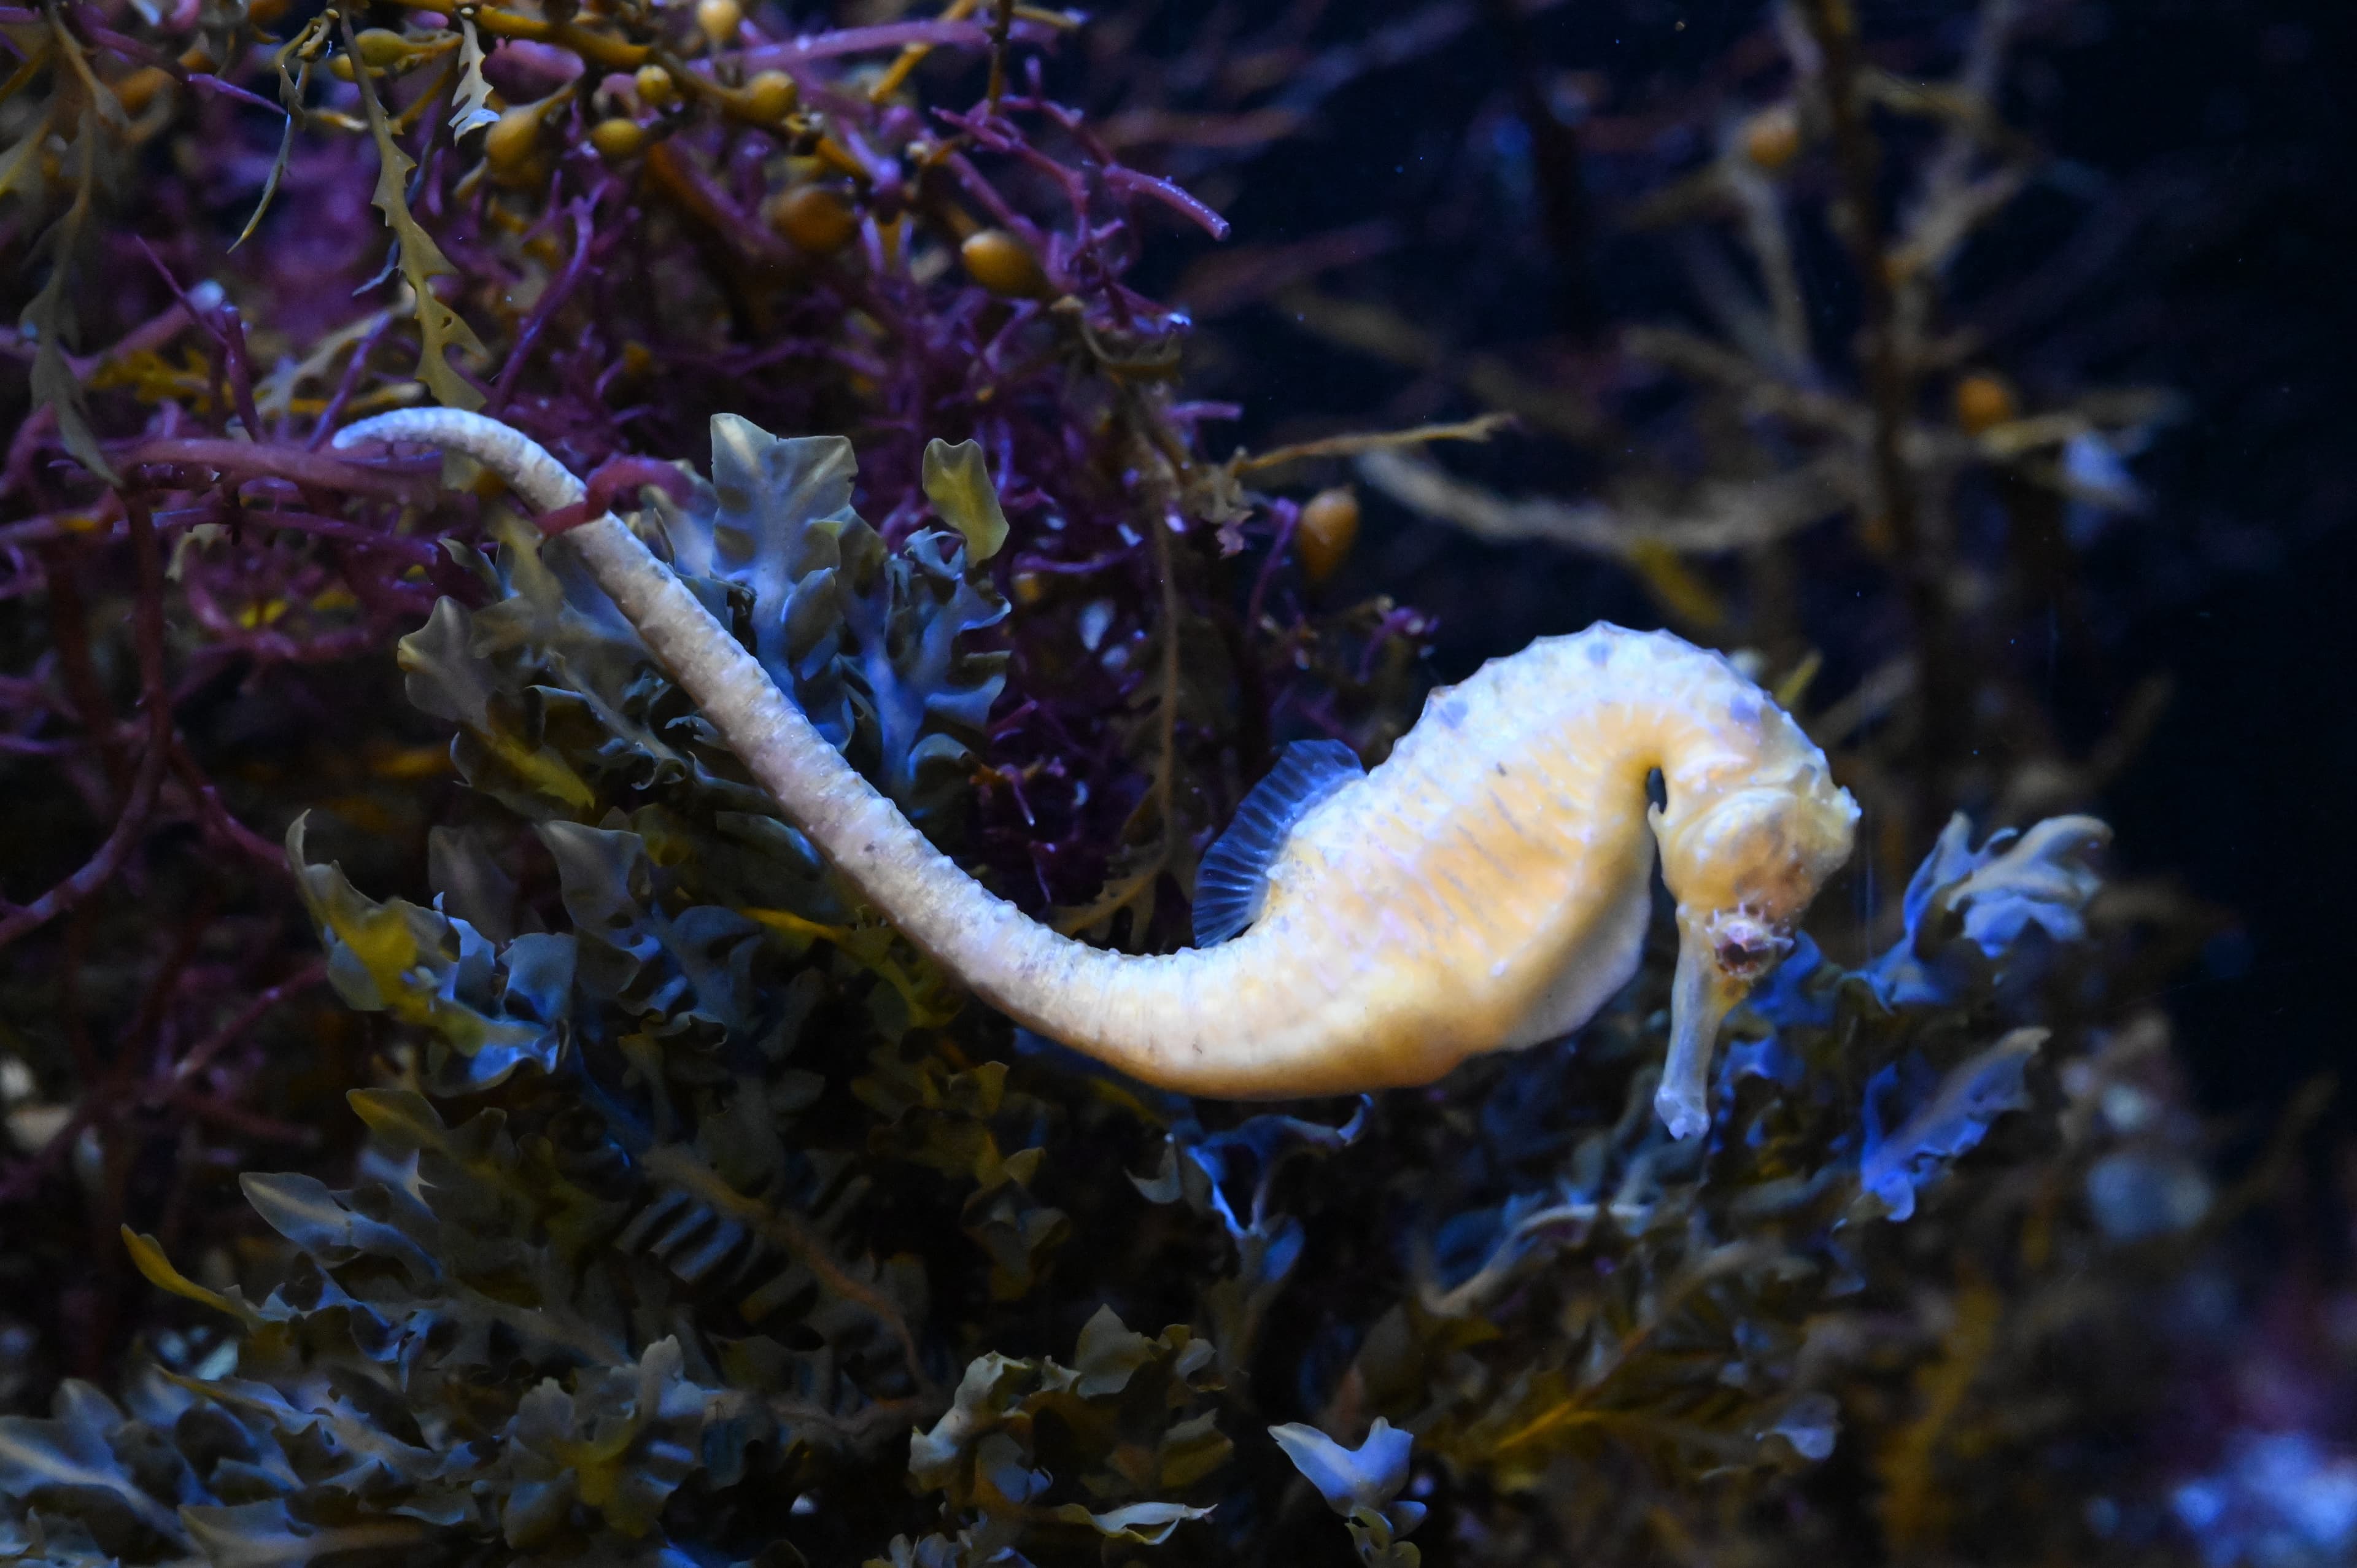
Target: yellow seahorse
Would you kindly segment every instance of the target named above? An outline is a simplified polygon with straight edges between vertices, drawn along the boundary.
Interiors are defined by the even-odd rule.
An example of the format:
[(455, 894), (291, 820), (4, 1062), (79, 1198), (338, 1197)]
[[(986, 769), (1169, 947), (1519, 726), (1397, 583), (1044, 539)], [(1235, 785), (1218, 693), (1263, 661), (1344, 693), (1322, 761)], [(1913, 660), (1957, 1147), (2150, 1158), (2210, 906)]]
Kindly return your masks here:
[[(1604, 626), (1538, 642), (1434, 696), (1386, 762), (1362, 776), (1313, 752), (1294, 755), (1239, 816), (1261, 831), (1208, 856), (1205, 891), (1218, 927), (1247, 925), (1233, 940), (1156, 957), (1089, 948), (1028, 918), (940, 853), (852, 768), (621, 521), (609, 512), (563, 535), (666, 668), (785, 811), (896, 929), (989, 1004), (1024, 1025), (1150, 1083), (1192, 1093), (1243, 1097), (1306, 1096), (1428, 1082), (1473, 1054), (1561, 1038), (1589, 1018), (1636, 971), (1648, 917), (1653, 851), (1678, 910), (1671, 1045), (1656, 1104), (1674, 1137), (1706, 1130), (1709, 1056), (1724, 1015), (1784, 952), (1802, 912), (1850, 849), (1858, 810), (1798, 725), (1726, 660), (1670, 637)], [(434, 444), (473, 456), (542, 512), (580, 502), (585, 486), (543, 448), (500, 422), (457, 411), (422, 408), (369, 418), (338, 434), (339, 449), (372, 440)], [(1647, 779), (1658, 768), (1667, 804), (1647, 807)]]

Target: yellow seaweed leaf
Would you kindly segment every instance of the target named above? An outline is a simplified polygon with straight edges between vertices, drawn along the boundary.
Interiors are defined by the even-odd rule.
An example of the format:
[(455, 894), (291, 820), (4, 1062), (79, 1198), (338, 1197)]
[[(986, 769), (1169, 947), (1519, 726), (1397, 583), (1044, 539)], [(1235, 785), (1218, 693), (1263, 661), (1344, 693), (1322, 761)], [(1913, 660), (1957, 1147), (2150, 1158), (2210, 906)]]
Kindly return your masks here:
[(1824, 666), (1822, 652), (1813, 647), (1792, 670), (1778, 679), (1772, 689), (1771, 694), (1779, 705), (1789, 711), (1795, 711)]
[(596, 804), (596, 792), (554, 748), (544, 746), (530, 750), (517, 737), (498, 727), (469, 728), (497, 757), (526, 782), (570, 808), (585, 811)]
[(987, 561), (1003, 544), (1010, 531), (979, 442), (969, 440), (953, 445), (935, 438), (928, 444), (923, 456), (921, 485), (936, 513), (957, 529), (966, 541), (970, 563)]
[(250, 1306), (190, 1281), (174, 1266), (155, 1237), (133, 1231), (127, 1224), (119, 1230), (124, 1245), (139, 1273), (156, 1287), (207, 1306), (236, 1319), (244, 1328), (253, 1329), (262, 1321)]
[(415, 937), (401, 910), (391, 905), (357, 907), (328, 906), (323, 911), (327, 925), (367, 972), (387, 1010), (405, 1023), (426, 1024), (432, 1019), (431, 996), (421, 996), (408, 975), (420, 958)]
[(1959, 1289), (1954, 1298), (1954, 1321), (1943, 1339), (1939, 1357), (1919, 1370), (1914, 1383), (1921, 1404), (1915, 1418), (1898, 1431), (1876, 1460), (1885, 1489), (1878, 1506), (1891, 1546), (1902, 1554), (1936, 1538), (1953, 1506), (1941, 1485), (1936, 1465), (1973, 1386), (1995, 1347), (2004, 1301), (1996, 1288), (1977, 1279)]
[(1627, 561), (1659, 605), (1674, 618), (1705, 632), (1723, 627), (1727, 618), (1726, 605), (1714, 589), (1669, 546), (1655, 541), (1639, 540), (1630, 546)]
[(473, 412), (483, 404), (483, 396), (448, 361), (447, 353), (452, 348), (480, 357), (488, 350), (463, 317), (432, 291), (432, 278), (459, 274), (407, 206), (404, 186), (416, 166), (397, 143), (372, 83), (373, 73), (361, 56), (349, 16), (341, 21), (369, 129), (379, 152), (380, 166), (372, 200), (393, 231), (399, 247), (401, 271), (411, 290), (421, 338), (419, 377), (443, 405)]
[(835, 946), (890, 985), (901, 996), (913, 1026), (931, 1027), (948, 1022), (958, 1010), (955, 999), (945, 999), (937, 981), (928, 973), (913, 973), (892, 955), (893, 931), (888, 927), (837, 927), (813, 921), (787, 910), (763, 908), (740, 908), (735, 912), (790, 939), (802, 951), (814, 940)]
[(101, 113), (95, 102), (83, 109), (72, 149), (78, 158), (74, 199), (65, 213), (41, 236), (34, 250), (49, 263), (48, 277), (21, 316), (20, 331), (35, 339), (36, 350), (29, 379), (35, 409), (47, 405), (54, 416), (62, 445), (92, 474), (113, 486), (122, 481), (106, 457), (86, 417), (84, 392), (65, 349), (74, 327), (74, 310), (68, 285), (78, 272), (75, 253), (92, 212)]

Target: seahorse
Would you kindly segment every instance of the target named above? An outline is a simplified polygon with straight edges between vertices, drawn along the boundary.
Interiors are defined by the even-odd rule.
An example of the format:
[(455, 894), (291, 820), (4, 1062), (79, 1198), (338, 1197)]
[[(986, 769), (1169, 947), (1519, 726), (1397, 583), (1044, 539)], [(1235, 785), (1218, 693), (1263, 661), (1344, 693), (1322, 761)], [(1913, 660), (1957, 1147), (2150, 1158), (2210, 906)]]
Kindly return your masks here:
[[(1563, 1038), (1589, 1019), (1636, 973), (1651, 915), (1654, 852), (1675, 908), (1678, 950), (1658, 1112), (1676, 1139), (1706, 1132), (1710, 1058), (1723, 1018), (1789, 948), (1802, 913), (1850, 852), (1858, 809), (1797, 723), (1726, 659), (1670, 636), (1603, 626), (1540, 640), (1431, 695), (1415, 725), (1372, 772), (1336, 748), (1289, 752), (1205, 858), (1199, 947), (1157, 955), (1119, 954), (1061, 935), (996, 896), (934, 846), (859, 775), (623, 521), (608, 511), (560, 535), (785, 814), (898, 930), (975, 994), (1018, 1023), (1150, 1084), (1203, 1096), (1304, 1097), (1428, 1083), (1472, 1055)], [(383, 414), (342, 429), (335, 446), (410, 441), (467, 453), (542, 513), (580, 504), (586, 487), (549, 453), (501, 422), (465, 412), (423, 408)], [(1647, 781), (1658, 771), (1664, 800), (1651, 805)]]

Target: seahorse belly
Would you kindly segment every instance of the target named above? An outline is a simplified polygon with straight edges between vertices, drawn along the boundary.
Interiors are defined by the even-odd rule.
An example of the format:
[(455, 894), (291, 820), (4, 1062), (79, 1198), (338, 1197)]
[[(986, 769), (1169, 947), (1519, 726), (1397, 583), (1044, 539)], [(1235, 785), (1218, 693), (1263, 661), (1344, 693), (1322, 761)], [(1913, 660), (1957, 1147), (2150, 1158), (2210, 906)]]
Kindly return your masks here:
[(1341, 789), (1303, 819), (1272, 867), (1263, 918), (1237, 945), (1278, 955), (1290, 984), (1270, 993), (1244, 986), (1286, 1020), (1275, 1032), (1290, 1043), (1314, 1032), (1329, 1037), (1321, 1052), (1348, 1062), (1351, 1074), (1396, 1082), (1425, 1081), (1467, 1056), (1557, 1036), (1585, 1022), (1633, 972), (1648, 909), (1651, 851), (1640, 792), (1626, 789), (1628, 738), (1601, 706), (1577, 725), (1515, 711), (1511, 671), (1494, 665), (1462, 686), (1436, 695), (1420, 724), (1380, 768)]

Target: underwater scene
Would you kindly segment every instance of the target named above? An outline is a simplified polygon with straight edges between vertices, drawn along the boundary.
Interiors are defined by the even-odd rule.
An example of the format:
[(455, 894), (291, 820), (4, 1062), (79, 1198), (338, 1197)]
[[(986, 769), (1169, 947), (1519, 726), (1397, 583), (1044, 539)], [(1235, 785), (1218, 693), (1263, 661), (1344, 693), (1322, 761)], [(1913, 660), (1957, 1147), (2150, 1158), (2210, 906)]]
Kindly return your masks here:
[(2357, 11), (2321, 0), (0, 0), (0, 1563), (162, 1567), (1103, 1568), (2357, 1563), (2357, 1085), (2348, 1082), (2357, 381)]

